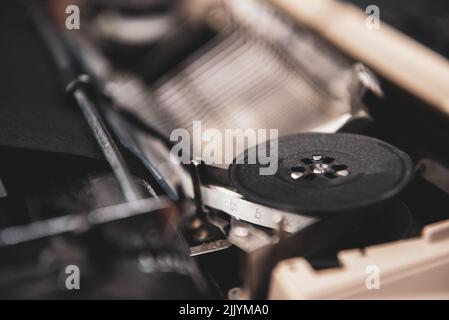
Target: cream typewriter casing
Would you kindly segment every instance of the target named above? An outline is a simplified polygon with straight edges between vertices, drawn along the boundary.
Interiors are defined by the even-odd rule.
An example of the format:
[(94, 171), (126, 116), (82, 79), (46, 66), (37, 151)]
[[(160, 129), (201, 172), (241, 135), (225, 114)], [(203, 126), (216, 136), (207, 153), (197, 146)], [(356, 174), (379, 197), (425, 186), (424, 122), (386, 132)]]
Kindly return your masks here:
[[(421, 238), (371, 247), (363, 251), (359, 250), (344, 251), (339, 254), (340, 268), (323, 271), (316, 271), (303, 259), (299, 258), (281, 262), (275, 269), (272, 276), (270, 299), (449, 299), (449, 220), (426, 227)], [(379, 287), (372, 287), (370, 283), (373, 270), (377, 272)]]
[[(449, 220), (426, 227), (421, 238), (371, 247), (364, 250), (355, 250), (340, 252), (339, 257), (342, 267), (323, 271), (315, 271), (305, 259), (299, 258), (281, 262), (273, 271), (269, 299), (449, 299)], [(439, 112), (449, 115), (449, 62), (443, 57), (402, 34), (393, 28), (383, 23), (378, 30), (370, 30), (365, 24), (368, 15), (351, 5), (333, 0), (273, 0), (272, 2), (292, 17), (299, 23), (318, 33), (342, 51), (365, 64), (378, 74), (395, 83), (416, 96)], [(378, 271), (379, 288), (372, 288), (368, 283), (372, 269)]]

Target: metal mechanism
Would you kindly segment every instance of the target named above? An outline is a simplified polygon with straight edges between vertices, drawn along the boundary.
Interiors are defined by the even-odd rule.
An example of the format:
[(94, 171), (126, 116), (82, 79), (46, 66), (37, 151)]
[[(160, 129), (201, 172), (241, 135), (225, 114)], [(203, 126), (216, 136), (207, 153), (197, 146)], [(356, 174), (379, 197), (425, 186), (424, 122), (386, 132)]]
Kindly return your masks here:
[(210, 211), (204, 204), (199, 171), (202, 165), (200, 160), (191, 160), (190, 169), (193, 191), (193, 195), (196, 211), (192, 219), (188, 224), (188, 227), (184, 233), (187, 237), (187, 240), (192, 239), (190, 246), (191, 246), (190, 251), (191, 256), (197, 256), (223, 250), (229, 248), (231, 244), (226, 237), (228, 227), (228, 223), (220, 217), (211, 216)]
[[(0, 269), (0, 297), (24, 297), (139, 298), (176, 298), (183, 287), (194, 291), (179, 298), (221, 298), (235, 301), (253, 299), (370, 298), (411, 297), (408, 288), (439, 298), (449, 297), (448, 284), (440, 280), (448, 278), (449, 221), (425, 226), (447, 217), (449, 202), (449, 168), (438, 146), (447, 131), (435, 126), (430, 134), (440, 139), (407, 139), (411, 131), (397, 123), (403, 116), (401, 106), (429, 104), (434, 109), (427, 120), (444, 123), (449, 112), (448, 95), (449, 63), (386, 26), (377, 32), (366, 31), (363, 13), (346, 3), (332, 0), (225, 0), (147, 1), (99, 0), (85, 3), (83, 30), (60, 31), (50, 18), (56, 12), (42, 10), (47, 4), (23, 0), (31, 22), (50, 53), (60, 77), (61, 89), (82, 114), (107, 163), (85, 158), (87, 166), (69, 177), (66, 170), (38, 181), (38, 187), (25, 185), (16, 202), (15, 186), (8, 171), (0, 182), (0, 213), (19, 208), (20, 219), (0, 219), (0, 261), (9, 260)], [(86, 285), (78, 297), (61, 286), (61, 270), (67, 265), (81, 266)], [(173, 161), (175, 131), (189, 134), (189, 163)], [(365, 291), (366, 267), (382, 267), (382, 291)], [(259, 154), (268, 144), (277, 169), (267, 176), (262, 173), (267, 166)], [(410, 111), (410, 127), (428, 108)], [(211, 141), (194, 129), (218, 131)], [(217, 161), (217, 150), (225, 150), (224, 161)], [(237, 133), (229, 141), (225, 138), (230, 131)], [(443, 70), (433, 78), (432, 68)], [(257, 130), (257, 138), (247, 137)], [(184, 158), (184, 148), (177, 154)], [(420, 201), (427, 195), (431, 201)]]
[[(266, 129), (277, 128), (280, 135), (309, 131), (326, 132), (335, 132), (354, 116), (361, 113), (363, 96), (367, 91), (381, 94), (379, 87), (375, 85), (375, 77), (364, 68), (341, 55), (325, 42), (318, 39), (307, 30), (293, 25), (291, 19), (259, 1), (250, 1), (243, 3), (239, 1), (224, 1), (217, 9), (225, 15), (228, 22), (219, 26), (216, 36), (182, 62), (176, 75), (169, 73), (147, 89), (138, 81), (116, 81), (109, 86), (122, 96), (122, 101), (139, 100), (132, 104), (124, 102), (123, 107), (135, 114), (147, 124), (168, 138), (173, 129), (182, 128), (192, 133), (192, 121), (201, 121), (203, 127), (214, 128), (222, 132), (226, 129), (245, 129), (249, 128)], [(321, 65), (320, 72), (314, 70), (313, 65)], [(216, 144), (217, 149), (222, 147), (218, 141), (207, 144)], [(245, 150), (235, 150), (236, 155)], [(137, 94), (129, 94), (130, 90)]]
[(0, 247), (11, 246), (35, 240), (68, 233), (74, 233), (85, 232), (94, 226), (116, 221), (127, 219), (136, 216), (170, 208), (170, 202), (166, 199), (161, 198), (159, 199), (145, 199), (94, 210), (88, 213), (76, 213), (70, 214), (57, 218), (35, 222), (24, 226), (16, 226), (0, 230)]
[(299, 180), (303, 178), (305, 179), (312, 180), (317, 177), (323, 176), (329, 179), (335, 179), (339, 177), (347, 177), (350, 173), (347, 166), (343, 164), (337, 164), (335, 159), (330, 157), (325, 157), (321, 155), (314, 155), (309, 158), (302, 159), (300, 164), (291, 168), (291, 173), (290, 177), (295, 181)]
[(56, 65), (60, 73), (61, 81), (66, 92), (73, 97), (87, 121), (104, 155), (111, 167), (126, 199), (130, 202), (138, 200), (143, 197), (140, 193), (125, 162), (109, 132), (99, 114), (95, 104), (89, 96), (87, 88), (90, 84), (91, 80), (89, 76), (84, 74), (80, 74), (75, 70), (73, 59), (68, 51), (64, 40), (55, 28), (45, 17), (37, 4), (30, 7), (30, 16), (43, 41), (47, 44), (48, 49), (53, 57)]
[[(142, 198), (133, 180), (132, 176), (117, 147), (111, 136), (100, 117), (93, 103), (83, 88), (79, 87), (73, 90), (73, 96), (76, 100), (88, 123), (97, 141), (110, 165), (123, 192), (128, 202), (136, 201)], [(71, 85), (75, 85), (72, 82)]]

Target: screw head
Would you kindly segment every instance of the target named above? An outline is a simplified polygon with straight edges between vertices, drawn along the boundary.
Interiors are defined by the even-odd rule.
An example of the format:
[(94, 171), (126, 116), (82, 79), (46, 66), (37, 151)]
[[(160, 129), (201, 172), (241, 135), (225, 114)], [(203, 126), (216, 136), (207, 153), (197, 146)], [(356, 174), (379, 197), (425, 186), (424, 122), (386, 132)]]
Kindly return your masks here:
[(324, 174), (328, 172), (329, 170), (329, 165), (325, 164), (317, 164), (313, 166), (313, 173), (316, 174)]
[(249, 233), (249, 230), (247, 228), (243, 227), (235, 227), (233, 230), (234, 235), (241, 238), (245, 238), (248, 237)]

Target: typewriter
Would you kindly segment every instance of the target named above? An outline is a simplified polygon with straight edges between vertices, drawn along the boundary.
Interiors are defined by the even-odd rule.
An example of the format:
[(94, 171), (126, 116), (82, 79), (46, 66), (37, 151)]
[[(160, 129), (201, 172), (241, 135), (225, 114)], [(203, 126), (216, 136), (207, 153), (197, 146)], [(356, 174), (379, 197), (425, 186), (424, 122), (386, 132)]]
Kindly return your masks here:
[(425, 1), (249, 0), (10, 0), (2, 2), (0, 37), (1, 88), (0, 99), (0, 299), (218, 299), (222, 300), (387, 299), (449, 299), (449, 290), (449, 20), (449, 6), (446, 1)]

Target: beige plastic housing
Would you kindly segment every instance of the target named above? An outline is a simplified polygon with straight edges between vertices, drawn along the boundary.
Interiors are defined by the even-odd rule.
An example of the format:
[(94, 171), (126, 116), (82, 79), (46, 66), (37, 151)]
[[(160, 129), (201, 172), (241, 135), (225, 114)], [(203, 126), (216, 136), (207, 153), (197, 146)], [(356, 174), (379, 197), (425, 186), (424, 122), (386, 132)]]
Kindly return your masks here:
[[(276, 267), (272, 275), (270, 299), (449, 299), (449, 221), (429, 226), (425, 229), (422, 238), (372, 247), (362, 251), (357, 250), (342, 252), (339, 256), (341, 268), (317, 272), (303, 259), (295, 259), (282, 262)], [(378, 74), (390, 80), (416, 96), (438, 111), (449, 115), (449, 64), (448, 60), (384, 23), (380, 22), (380, 28), (374, 30), (367, 27), (368, 15), (353, 5), (334, 0), (272, 0), (270, 1), (302, 25), (316, 32), (345, 53), (368, 66)]]
[[(300, 24), (307, 27), (316, 32), (338, 48), (355, 59), (364, 63), (378, 74), (383, 76), (420, 98), (438, 111), (449, 115), (449, 60), (403, 34), (385, 23), (381, 21), (378, 29), (372, 29), (367, 26), (370, 16), (353, 5), (334, 0), (271, 0), (271, 2), (294, 19)], [(380, 19), (382, 19), (382, 8), (380, 8)]]
[(316, 271), (302, 258), (294, 259), (281, 262), (273, 271), (269, 299), (284, 299), (306, 300), (315, 299), (449, 299), (449, 220), (425, 227), (421, 238), (371, 247), (363, 251), (357, 250), (346, 251), (339, 254), (341, 267), (324, 271)]

